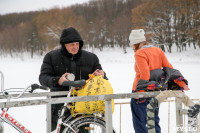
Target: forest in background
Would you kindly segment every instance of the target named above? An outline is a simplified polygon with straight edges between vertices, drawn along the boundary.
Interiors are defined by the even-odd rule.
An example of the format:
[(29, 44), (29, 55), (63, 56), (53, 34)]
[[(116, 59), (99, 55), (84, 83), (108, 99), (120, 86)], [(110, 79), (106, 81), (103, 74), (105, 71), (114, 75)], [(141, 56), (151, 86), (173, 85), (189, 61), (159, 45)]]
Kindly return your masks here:
[(126, 49), (129, 45), (128, 37), (131, 30), (141, 28), (145, 29), (147, 36), (149, 42), (158, 46), (164, 51), (172, 52), (171, 51), (172, 44), (176, 46), (178, 52), (180, 52), (188, 47), (193, 47), (195, 49), (200, 47), (200, 0), (90, 0), (88, 3), (78, 4), (60, 9), (61, 8), (55, 8), (48, 10), (44, 10), (32, 12), (16, 13), (0, 15), (0, 55), (10, 55), (11, 57), (16, 53), (20, 53), (27, 52), (31, 54), (31, 58), (34, 55), (41, 55), (45, 52), (51, 50), (60, 45), (59, 40), (62, 30), (68, 27), (75, 27), (80, 33), (85, 43), (84, 48), (97, 48), (101, 50), (106, 47), (121, 47), (126, 54)]

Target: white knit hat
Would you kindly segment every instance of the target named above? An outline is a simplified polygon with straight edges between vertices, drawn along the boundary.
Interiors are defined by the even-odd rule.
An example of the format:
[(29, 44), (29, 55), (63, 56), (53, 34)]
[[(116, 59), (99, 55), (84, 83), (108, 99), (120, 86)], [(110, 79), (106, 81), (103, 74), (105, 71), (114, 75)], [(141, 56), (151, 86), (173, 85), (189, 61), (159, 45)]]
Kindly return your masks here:
[(141, 42), (146, 41), (146, 39), (144, 35), (145, 35), (145, 33), (143, 29), (139, 29), (135, 30), (132, 30), (129, 36), (129, 39), (130, 43), (129, 44), (130, 46), (133, 45), (137, 44)]

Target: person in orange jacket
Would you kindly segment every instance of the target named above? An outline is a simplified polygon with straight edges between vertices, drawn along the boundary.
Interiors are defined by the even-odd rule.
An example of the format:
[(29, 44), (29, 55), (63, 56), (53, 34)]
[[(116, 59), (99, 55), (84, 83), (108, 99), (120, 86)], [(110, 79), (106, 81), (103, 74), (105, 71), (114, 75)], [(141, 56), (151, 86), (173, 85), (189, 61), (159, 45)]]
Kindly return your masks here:
[[(129, 36), (129, 38), (130, 44), (133, 49), (135, 53), (135, 69), (136, 75), (133, 83), (132, 92), (144, 92), (146, 91), (159, 89), (161, 87), (156, 83), (160, 82), (165, 73), (162, 68), (166, 68), (169, 70), (174, 70), (172, 65), (171, 65), (163, 51), (159, 48), (149, 44), (146, 40), (145, 33), (143, 29), (138, 29), (136, 30), (132, 30)], [(132, 98), (131, 101), (131, 108), (133, 120), (133, 126), (135, 130), (135, 133), (148, 133), (148, 130), (146, 126), (147, 122), (146, 117), (147, 111), (146, 113), (146, 108), (151, 98), (143, 99), (136, 99)], [(173, 83), (177, 84), (182, 90), (189, 90), (187, 83), (187, 82), (182, 81), (182, 78), (181, 79), (181, 80), (175, 79), (174, 78)], [(159, 125), (159, 123), (158, 108), (154, 111), (156, 111), (155, 119), (155, 125), (156, 133), (161, 133), (161, 129)], [(144, 88), (146, 89), (141, 89), (141, 86), (146, 86), (142, 84), (144, 83), (148, 85)], [(180, 74), (181, 78), (182, 76), (181, 74)]]

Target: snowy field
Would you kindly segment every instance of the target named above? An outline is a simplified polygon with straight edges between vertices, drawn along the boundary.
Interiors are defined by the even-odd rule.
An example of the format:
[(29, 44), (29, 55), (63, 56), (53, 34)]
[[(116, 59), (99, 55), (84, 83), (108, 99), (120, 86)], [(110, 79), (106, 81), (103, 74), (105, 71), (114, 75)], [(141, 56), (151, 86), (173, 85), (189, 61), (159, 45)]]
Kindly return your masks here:
[[(106, 49), (102, 52), (97, 50), (93, 51), (98, 55), (101, 64), (108, 77), (110, 82), (114, 89), (114, 93), (131, 93), (132, 84), (135, 75), (134, 70), (134, 53), (131, 48), (127, 49), (128, 54), (123, 54), (122, 49), (118, 48), (113, 49)], [(0, 69), (4, 74), (4, 89), (13, 88), (22, 88), (27, 86), (33, 83), (39, 83), (38, 76), (40, 71), (40, 67), (42, 63), (43, 57), (35, 57), (34, 59), (26, 58), (19, 58), (0, 57)], [(167, 56), (173, 67), (180, 70), (184, 76), (189, 82), (189, 87), (191, 90), (185, 93), (193, 99), (199, 99), (200, 89), (199, 85), (200, 65), (200, 49), (195, 50), (191, 49), (186, 52), (178, 53), (173, 52), (172, 54), (166, 53)], [(22, 107), (10, 108), (8, 113), (18, 120), (25, 126), (34, 133), (46, 133), (46, 108), (43, 104), (39, 106)], [(129, 104), (125, 105), (122, 105), (122, 133), (134, 133), (134, 130), (132, 126), (132, 118)], [(162, 129), (162, 133), (168, 133), (168, 103), (162, 103), (159, 114), (160, 116), (160, 124)], [(115, 129), (119, 132), (120, 123), (119, 118), (119, 105), (115, 105), (115, 111), (113, 115), (113, 124)], [(175, 115), (174, 104), (171, 104), (170, 125), (170, 133), (174, 133), (175, 123)], [(12, 127), (5, 125), (5, 133), (18, 133)], [(130, 99), (125, 99), (123, 100), (115, 100), (115, 102), (130, 102)]]

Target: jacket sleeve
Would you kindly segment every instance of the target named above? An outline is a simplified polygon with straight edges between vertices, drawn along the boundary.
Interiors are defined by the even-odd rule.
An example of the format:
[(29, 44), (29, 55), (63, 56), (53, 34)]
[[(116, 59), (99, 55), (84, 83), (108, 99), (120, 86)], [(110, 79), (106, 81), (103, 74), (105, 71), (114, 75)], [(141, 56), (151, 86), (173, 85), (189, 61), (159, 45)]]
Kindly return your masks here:
[(134, 79), (132, 90), (134, 91), (136, 88), (138, 82), (140, 78), (139, 73), (136, 73), (136, 75)]
[[(101, 64), (100, 65), (99, 60), (97, 56), (97, 55), (94, 54), (94, 61), (93, 72), (97, 69), (103, 70)], [(105, 72), (104, 73), (104, 78), (108, 80), (108, 79)]]
[(150, 78), (150, 72), (147, 60), (147, 58), (144, 53), (140, 52), (138, 53), (137, 51), (135, 54), (135, 59), (136, 67), (138, 68), (140, 75), (140, 77), (138, 78), (145, 80), (149, 80)]
[(174, 80), (174, 82), (182, 88), (183, 87), (187, 84), (183, 81)]
[(161, 49), (162, 55), (162, 67), (165, 68), (163, 67), (168, 67), (172, 69), (173, 69), (173, 67), (169, 62), (166, 56), (162, 50)]
[(42, 64), (40, 73), (39, 77), (39, 81), (41, 85), (49, 87), (53, 87), (58, 86), (58, 81), (60, 77), (55, 76), (55, 74), (52, 63), (51, 55), (49, 54), (50, 53), (46, 54), (43, 60), (43, 64)]

